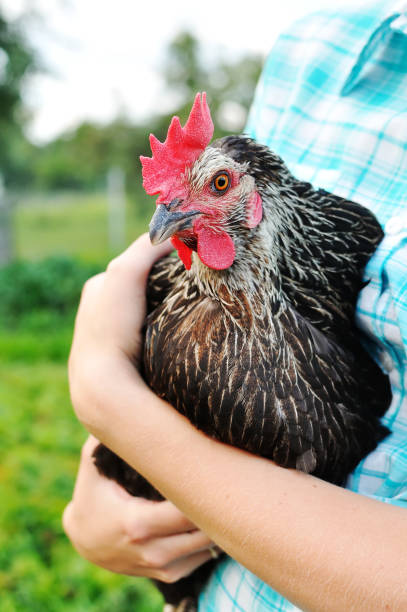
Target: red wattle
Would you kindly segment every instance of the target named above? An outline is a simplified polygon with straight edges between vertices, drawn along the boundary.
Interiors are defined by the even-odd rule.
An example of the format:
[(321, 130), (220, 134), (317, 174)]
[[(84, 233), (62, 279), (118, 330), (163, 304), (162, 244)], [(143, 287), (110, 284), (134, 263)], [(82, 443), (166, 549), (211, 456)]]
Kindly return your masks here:
[(183, 242), (176, 237), (178, 236), (174, 236), (171, 238), (171, 242), (177, 251), (180, 258), (184, 264), (185, 267), (188, 271), (191, 267), (192, 263), (192, 250)]
[(230, 236), (225, 232), (216, 232), (209, 228), (198, 228), (197, 233), (198, 242), (197, 247), (198, 256), (204, 264), (213, 269), (220, 270), (229, 268), (233, 263), (235, 256), (235, 249), (234, 244)]

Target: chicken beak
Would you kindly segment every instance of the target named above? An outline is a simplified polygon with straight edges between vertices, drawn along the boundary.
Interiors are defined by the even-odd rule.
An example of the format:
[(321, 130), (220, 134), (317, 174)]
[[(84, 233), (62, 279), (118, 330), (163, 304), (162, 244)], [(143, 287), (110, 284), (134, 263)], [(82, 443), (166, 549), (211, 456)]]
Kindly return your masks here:
[(181, 212), (171, 211), (172, 202), (168, 205), (162, 204), (158, 205), (149, 225), (149, 234), (152, 245), (156, 245), (161, 243), (178, 232), (188, 229), (192, 227), (192, 219), (196, 216), (201, 213), (195, 210)]

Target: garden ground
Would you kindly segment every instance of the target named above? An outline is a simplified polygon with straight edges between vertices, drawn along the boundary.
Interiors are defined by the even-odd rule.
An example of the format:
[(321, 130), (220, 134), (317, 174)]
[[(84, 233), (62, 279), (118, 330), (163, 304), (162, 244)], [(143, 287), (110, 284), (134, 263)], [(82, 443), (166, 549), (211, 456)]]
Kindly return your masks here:
[[(0, 277), (0, 437), (0, 607), (3, 612), (112, 612), (158, 612), (162, 606), (162, 598), (148, 581), (115, 575), (93, 566), (79, 557), (64, 534), (61, 525), (62, 510), (70, 499), (77, 468), (79, 452), (86, 435), (74, 416), (69, 399), (66, 372), (66, 362), (71, 338), (74, 310), (71, 303), (58, 302), (57, 295), (67, 295), (71, 301), (76, 301), (83, 275), (92, 267), (102, 269), (113, 254), (108, 251), (106, 221), (106, 202), (101, 194), (81, 196), (65, 194), (56, 198), (30, 197), (21, 202), (16, 211), (15, 220), (17, 255), (23, 259), (40, 261), (43, 257), (60, 253), (65, 259), (45, 264), (25, 264)], [(146, 213), (138, 212), (128, 203), (127, 241), (136, 237), (146, 226)], [(75, 283), (67, 285), (61, 277), (61, 287), (47, 293), (44, 287), (56, 286), (55, 275), (59, 265), (62, 270), (75, 270)]]

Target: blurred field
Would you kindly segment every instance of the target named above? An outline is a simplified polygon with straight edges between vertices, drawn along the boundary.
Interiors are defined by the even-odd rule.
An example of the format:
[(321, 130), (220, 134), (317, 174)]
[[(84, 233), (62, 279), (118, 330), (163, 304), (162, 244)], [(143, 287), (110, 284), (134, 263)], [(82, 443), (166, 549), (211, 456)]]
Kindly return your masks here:
[[(78, 194), (74, 192), (18, 197), (16, 201), (14, 220), (16, 255), (20, 258), (37, 259), (52, 254), (65, 254), (77, 256), (83, 259), (104, 263), (116, 253), (110, 251), (108, 242), (107, 203), (106, 193)], [(149, 220), (154, 210), (153, 200), (140, 193), (136, 195), (138, 200), (128, 198), (126, 205), (126, 245), (147, 229)]]
[[(86, 434), (74, 417), (69, 399), (66, 376), (66, 358), (68, 353), (74, 316), (74, 307), (81, 284), (91, 268), (80, 261), (94, 261), (93, 268), (103, 267), (112, 255), (108, 249), (106, 223), (106, 204), (102, 194), (80, 196), (66, 194), (57, 198), (28, 198), (19, 205), (15, 217), (18, 256), (37, 261), (52, 253), (65, 254), (65, 259), (52, 260), (48, 263), (15, 264), (0, 273), (0, 437), (0, 611), (5, 612), (157, 612), (163, 607), (161, 597), (147, 581), (114, 575), (92, 566), (77, 555), (63, 533), (61, 526), (61, 514), (71, 495), (81, 446)], [(129, 202), (127, 233), (129, 241), (146, 228), (142, 215)], [(79, 261), (71, 259), (71, 255), (78, 257)]]
[[(215, 123), (215, 138), (242, 131), (263, 61), (261, 57), (245, 52), (245, 44), (238, 54), (203, 44), (173, 14), (177, 24), (156, 68), (164, 93), (147, 118), (135, 122), (121, 98), (113, 92), (117, 113), (108, 123), (100, 122), (87, 112), (84, 91), (67, 90), (67, 97), (72, 94), (84, 105), (77, 123), (51, 140), (35, 145), (27, 136), (35, 111), (31, 101), (27, 107), (25, 99), (31, 77), (57, 78), (59, 92), (64, 85), (63, 55), (52, 50), (66, 46), (50, 16), (47, 2), (8, 2), (21, 6), (21, 18), (14, 19), (0, 6), (0, 258), (8, 251), (8, 202), (13, 204), (14, 261), (0, 271), (0, 612), (156, 612), (163, 602), (148, 582), (109, 574), (80, 559), (61, 530), (61, 512), (71, 496), (80, 449), (86, 435), (74, 417), (69, 400), (66, 378), (66, 363), (80, 290), (88, 276), (106, 268), (107, 262), (145, 230), (156, 206), (143, 191), (139, 155), (149, 155), (148, 133), (153, 132), (163, 143), (172, 115), (178, 115), (184, 125), (197, 91), (206, 91)], [(120, 194), (125, 180), (127, 188), (125, 235), (121, 244), (109, 239), (106, 185), (112, 194)], [(81, 56), (87, 50), (81, 44), (79, 27), (68, 38)], [(132, 71), (126, 81), (147, 86), (142, 74)], [(105, 78), (107, 99), (111, 98), (111, 82)], [(62, 24), (65, 3), (58, 2)], [(41, 40), (54, 41), (48, 45), (41, 51)], [(75, 15), (69, 6), (69, 19)], [(99, 23), (95, 12), (95, 28)]]

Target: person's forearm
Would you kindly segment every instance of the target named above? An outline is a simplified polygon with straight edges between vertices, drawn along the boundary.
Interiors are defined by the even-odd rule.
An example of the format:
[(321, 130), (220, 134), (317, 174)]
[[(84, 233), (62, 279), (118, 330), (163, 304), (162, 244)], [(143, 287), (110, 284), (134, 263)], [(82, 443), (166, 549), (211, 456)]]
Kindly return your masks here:
[(135, 381), (122, 382), (120, 393), (112, 401), (105, 392), (99, 396), (101, 413), (105, 401), (111, 402), (102, 432), (94, 431), (109, 446), (146, 477), (229, 554), (304, 610), (327, 612), (338, 611), (407, 610), (407, 560), (404, 536), (407, 517), (405, 510), (371, 500), (299, 472), (278, 467), (271, 462), (214, 441), (199, 432), (173, 409)]

